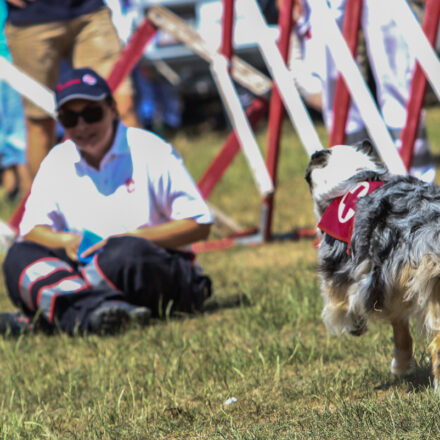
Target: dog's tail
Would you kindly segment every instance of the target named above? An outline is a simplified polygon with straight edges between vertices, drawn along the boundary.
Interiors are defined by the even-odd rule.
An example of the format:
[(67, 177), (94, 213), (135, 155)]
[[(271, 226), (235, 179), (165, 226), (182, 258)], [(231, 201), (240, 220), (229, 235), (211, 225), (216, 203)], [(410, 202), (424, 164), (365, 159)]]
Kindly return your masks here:
[(331, 333), (335, 335), (340, 335), (345, 332), (352, 335), (359, 336), (367, 331), (367, 317), (365, 313), (358, 313), (350, 311), (349, 296), (349, 292), (352, 287), (349, 284), (336, 286), (331, 283), (327, 285), (323, 286), (324, 307), (322, 313), (322, 318), (327, 329)]
[(344, 332), (345, 328), (345, 322), (347, 311), (347, 304), (342, 302), (338, 303), (327, 301), (324, 307), (321, 315), (324, 323), (327, 329), (331, 334), (340, 336)]

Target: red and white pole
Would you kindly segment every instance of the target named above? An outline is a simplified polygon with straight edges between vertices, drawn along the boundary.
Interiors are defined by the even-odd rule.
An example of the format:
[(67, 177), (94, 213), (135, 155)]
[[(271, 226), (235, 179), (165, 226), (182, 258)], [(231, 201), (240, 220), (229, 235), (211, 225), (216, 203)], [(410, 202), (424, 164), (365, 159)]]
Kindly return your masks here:
[(234, 15), (234, 0), (223, 0), (222, 30), (222, 37), (221, 52), (225, 57), (229, 62), (233, 55), (233, 37)]
[[(274, 82), (271, 96), (269, 112), (266, 160), (266, 165), (275, 189), (277, 181), (277, 175), (282, 125), (285, 114), (285, 109), (278, 88)], [(289, 57), (291, 35), (295, 24), (293, 20), (293, 6), (297, 0), (284, 0), (281, 5), (279, 12), (279, 24), (280, 36), (277, 44), (284, 61), (287, 65)], [(275, 190), (263, 200), (263, 214), (262, 218), (263, 238), (264, 241), (270, 241), (272, 233), (272, 223), (274, 206)]]
[(107, 81), (112, 91), (115, 91), (119, 85), (133, 69), (141, 57), (148, 42), (153, 38), (157, 31), (157, 30), (146, 17), (136, 30), (124, 48), (120, 56), (114, 65)]
[[(329, 146), (344, 144), (345, 140), (345, 130), (351, 99), (346, 83), (341, 73), (339, 73), (336, 85), (333, 106), (333, 123), (329, 139)], [(343, 29), (343, 36), (352, 55), (355, 59), (357, 49), (360, 21), (362, 10), (363, 0), (347, 0), (345, 10)]]
[[(401, 134), (402, 147), (400, 153), (405, 166), (408, 170), (412, 160), (415, 141), (418, 133), (420, 122), (420, 117), (425, 96), (427, 83), (425, 74), (419, 62), (417, 62), (411, 84), (409, 100), (407, 104), (407, 116), (406, 123)], [(434, 46), (437, 36), (440, 17), (440, 2), (437, 0), (427, 0), (423, 19), (422, 28), (431, 46)]]

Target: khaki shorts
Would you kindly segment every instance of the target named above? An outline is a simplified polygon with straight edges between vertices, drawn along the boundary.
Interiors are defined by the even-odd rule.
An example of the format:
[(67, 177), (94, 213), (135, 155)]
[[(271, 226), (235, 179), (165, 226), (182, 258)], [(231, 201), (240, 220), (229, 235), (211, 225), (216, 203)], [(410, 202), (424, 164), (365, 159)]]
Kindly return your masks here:
[[(122, 50), (122, 45), (111, 19), (111, 13), (109, 8), (105, 7), (91, 13), (69, 20), (35, 25), (17, 26), (7, 23), (5, 29), (8, 45), (15, 65), (24, 72), (42, 84), (53, 90), (58, 77), (61, 59), (66, 58), (75, 67), (91, 67), (106, 79)], [(48, 114), (37, 105), (24, 98), (24, 110), (27, 117), (37, 119), (46, 118)], [(133, 95), (132, 83), (128, 77), (118, 88), (115, 95)]]

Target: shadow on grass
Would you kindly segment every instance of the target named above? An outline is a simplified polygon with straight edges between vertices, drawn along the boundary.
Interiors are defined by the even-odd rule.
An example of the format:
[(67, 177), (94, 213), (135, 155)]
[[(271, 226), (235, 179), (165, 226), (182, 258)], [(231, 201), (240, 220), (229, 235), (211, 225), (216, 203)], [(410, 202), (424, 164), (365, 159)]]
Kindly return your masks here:
[[(114, 329), (108, 329), (105, 333), (82, 331), (75, 329), (71, 334), (63, 332), (60, 328), (55, 325), (49, 325), (45, 320), (41, 319), (37, 316), (32, 320), (28, 319), (20, 312), (7, 312), (0, 315), (0, 336), (6, 339), (16, 339), (20, 337), (38, 334), (43, 334), (48, 337), (57, 336), (65, 334), (71, 337), (83, 337), (89, 335), (93, 335), (109, 337), (116, 337), (131, 328), (136, 327), (148, 327), (171, 320), (179, 320), (196, 318), (204, 314), (212, 314), (225, 309), (230, 309), (240, 307), (248, 307), (252, 305), (251, 301), (247, 295), (242, 293), (221, 296), (214, 295), (205, 300), (201, 310), (192, 312), (193, 313), (175, 311), (170, 315), (166, 314), (163, 316), (150, 318), (147, 323), (140, 323), (133, 320), (126, 322)], [(21, 325), (16, 324), (22, 320), (27, 320)]]
[(431, 367), (430, 365), (423, 365), (421, 366), (417, 366), (414, 372), (411, 374), (403, 376), (395, 376), (390, 380), (385, 382), (378, 385), (373, 389), (380, 390), (384, 391), (395, 386), (406, 384), (408, 392), (426, 392), (428, 389), (433, 387), (433, 379)]

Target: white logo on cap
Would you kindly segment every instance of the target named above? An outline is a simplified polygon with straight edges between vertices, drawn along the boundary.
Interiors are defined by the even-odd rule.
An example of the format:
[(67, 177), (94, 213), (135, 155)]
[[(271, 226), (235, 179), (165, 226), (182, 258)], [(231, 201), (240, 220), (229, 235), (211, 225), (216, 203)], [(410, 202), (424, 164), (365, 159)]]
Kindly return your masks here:
[(92, 86), (96, 84), (97, 83), (97, 79), (93, 76), (90, 74), (86, 74), (82, 77), (82, 81), (87, 84)]

